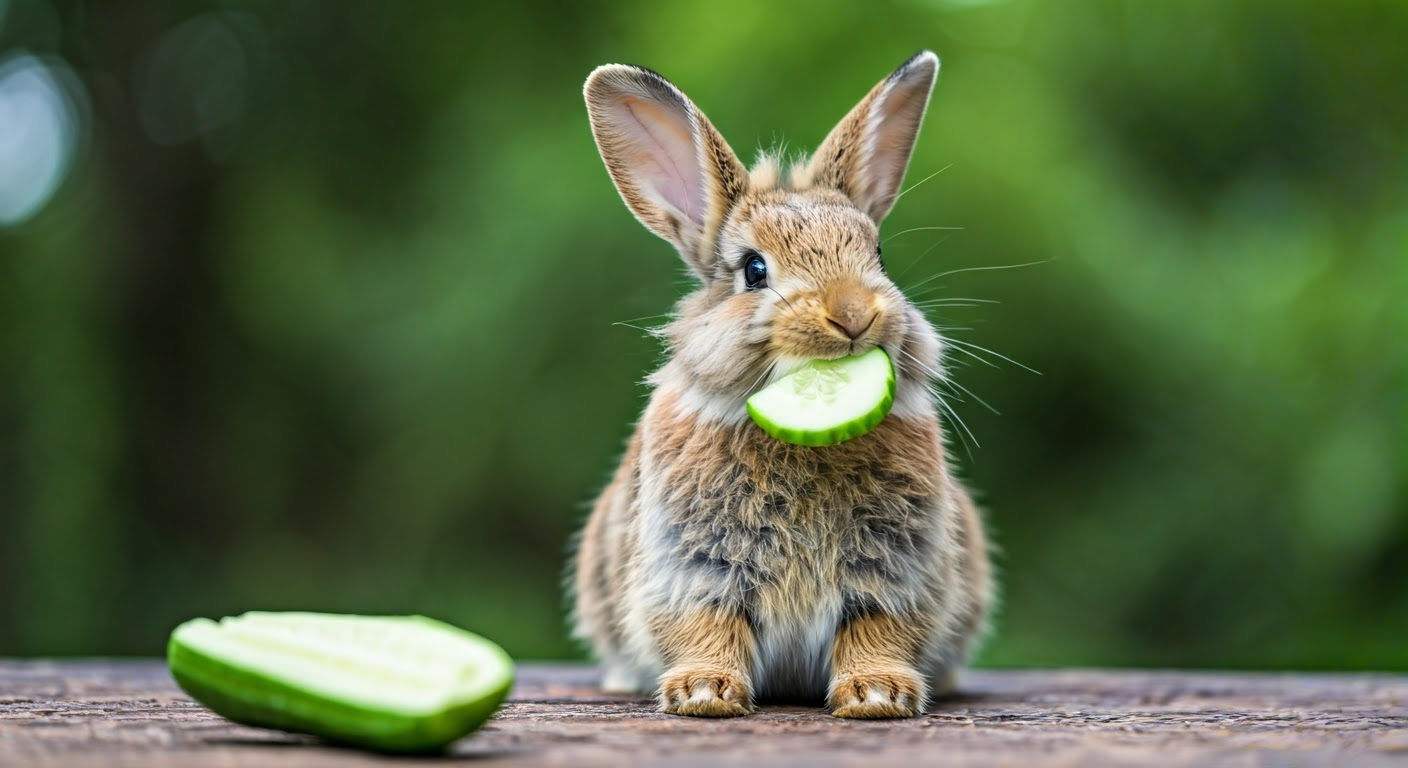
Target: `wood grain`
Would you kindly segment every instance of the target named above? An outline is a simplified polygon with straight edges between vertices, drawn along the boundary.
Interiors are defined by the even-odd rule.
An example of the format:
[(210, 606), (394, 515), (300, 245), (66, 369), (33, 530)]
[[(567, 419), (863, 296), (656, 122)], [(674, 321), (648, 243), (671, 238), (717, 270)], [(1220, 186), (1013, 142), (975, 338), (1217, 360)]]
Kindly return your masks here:
[(313, 739), (232, 725), (180, 693), (158, 660), (94, 661), (0, 661), (0, 766), (153, 766), (351, 766), (461, 762), (483, 765), (581, 766), (750, 764), (780, 766), (861, 765), (1025, 766), (1408, 765), (1408, 676), (1149, 672), (1141, 671), (975, 671), (964, 677), (961, 694), (937, 703), (920, 719), (886, 722), (843, 722), (814, 707), (766, 706), (754, 715), (723, 722), (658, 715), (649, 700), (600, 694), (592, 670), (579, 666), (523, 665), (510, 703), (481, 732), (459, 741), (444, 758), (393, 758), (322, 745)]

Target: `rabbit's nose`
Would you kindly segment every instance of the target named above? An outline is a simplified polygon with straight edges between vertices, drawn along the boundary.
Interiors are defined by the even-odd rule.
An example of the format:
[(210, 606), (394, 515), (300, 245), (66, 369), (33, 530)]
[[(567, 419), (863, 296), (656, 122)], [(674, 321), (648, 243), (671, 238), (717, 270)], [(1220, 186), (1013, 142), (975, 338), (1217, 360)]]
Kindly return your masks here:
[(850, 341), (854, 341), (866, 334), (876, 322), (877, 311), (872, 311), (869, 316), (863, 317), (858, 314), (844, 313), (842, 320), (828, 315), (825, 322), (845, 335)]
[(879, 313), (872, 310), (867, 313), (841, 313), (841, 318), (828, 315), (827, 320), (829, 325), (842, 333), (852, 340), (860, 339), (873, 324)]
[(851, 340), (859, 339), (873, 326), (879, 314), (874, 305), (870, 292), (858, 285), (846, 283), (832, 287), (824, 299), (826, 310), (826, 320), (829, 326), (841, 333)]

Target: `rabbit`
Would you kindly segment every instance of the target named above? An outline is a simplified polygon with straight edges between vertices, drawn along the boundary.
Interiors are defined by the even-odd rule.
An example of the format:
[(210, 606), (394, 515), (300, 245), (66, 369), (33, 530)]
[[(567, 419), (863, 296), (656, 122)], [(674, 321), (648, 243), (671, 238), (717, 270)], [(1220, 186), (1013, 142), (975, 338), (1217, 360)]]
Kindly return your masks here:
[[(923, 50), (884, 79), (830, 133), (812, 156), (787, 168), (770, 152), (748, 171), (700, 110), (666, 78), (641, 67), (608, 64), (593, 71), (584, 85), (590, 124), (601, 157), (624, 202), (644, 226), (673, 245), (699, 282), (660, 331), (666, 347), (665, 363), (648, 379), (653, 391), (618, 468), (592, 508), (568, 573), (576, 634), (599, 658), (606, 692), (654, 693), (664, 713), (712, 717), (746, 715), (757, 700), (823, 703), (840, 718), (902, 718), (922, 714), (933, 696), (947, 692), (984, 631), (992, 592), (987, 541), (979, 512), (952, 470), (931, 387), (943, 375), (944, 340), (885, 274), (877, 229), (897, 197), (940, 64), (935, 54)], [(779, 442), (749, 420), (744, 403), (749, 395), (808, 361), (860, 354), (879, 345), (892, 357), (897, 379), (894, 408), (874, 431), (839, 445), (808, 447)]]

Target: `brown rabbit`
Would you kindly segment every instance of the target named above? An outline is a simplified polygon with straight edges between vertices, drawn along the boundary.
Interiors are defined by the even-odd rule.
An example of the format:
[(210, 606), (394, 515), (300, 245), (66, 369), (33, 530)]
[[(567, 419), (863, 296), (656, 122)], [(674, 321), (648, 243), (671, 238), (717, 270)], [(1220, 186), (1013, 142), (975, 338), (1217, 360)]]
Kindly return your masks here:
[[(749, 713), (754, 699), (824, 700), (837, 717), (904, 718), (923, 712), (930, 697), (949, 689), (983, 629), (991, 594), (987, 548), (979, 513), (951, 469), (931, 387), (943, 374), (944, 340), (888, 278), (879, 255), (878, 227), (897, 195), (939, 68), (938, 58), (928, 51), (917, 54), (874, 88), (827, 137), (812, 158), (783, 172), (777, 157), (766, 156), (749, 172), (694, 103), (664, 78), (643, 68), (611, 64), (596, 69), (586, 81), (585, 96), (597, 147), (625, 203), (645, 226), (674, 245), (703, 285), (682, 300), (663, 332), (669, 359), (649, 380), (655, 389), (613, 479), (597, 501), (580, 539), (574, 578), (576, 627), (603, 663), (606, 690), (657, 692), (664, 713), (731, 717)], [(894, 409), (873, 432), (836, 446), (802, 447), (773, 440), (746, 417), (748, 395), (809, 360), (860, 354), (880, 345), (897, 367)]]

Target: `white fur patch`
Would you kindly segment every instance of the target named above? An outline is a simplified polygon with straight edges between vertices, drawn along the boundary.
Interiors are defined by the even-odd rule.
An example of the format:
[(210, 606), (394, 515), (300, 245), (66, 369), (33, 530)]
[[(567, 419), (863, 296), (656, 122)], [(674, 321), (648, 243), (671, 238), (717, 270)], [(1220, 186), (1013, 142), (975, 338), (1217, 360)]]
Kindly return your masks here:
[(680, 410), (685, 414), (693, 416), (705, 422), (728, 425), (738, 425), (748, 418), (745, 400), (735, 397), (703, 393), (692, 387), (680, 393), (678, 403)]
[(757, 651), (752, 671), (759, 695), (766, 696), (821, 698), (828, 689), (831, 667), (831, 651), (841, 615), (842, 601), (837, 594), (807, 607), (811, 612), (804, 616), (779, 616), (759, 615), (756, 639)]
[(708, 684), (696, 684), (688, 700), (689, 703), (708, 703), (720, 698), (712, 689)]
[(920, 421), (934, 418), (935, 408), (932, 395), (922, 384), (912, 381), (901, 380), (897, 383), (895, 400), (889, 418), (894, 418), (912, 421)]

